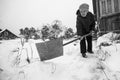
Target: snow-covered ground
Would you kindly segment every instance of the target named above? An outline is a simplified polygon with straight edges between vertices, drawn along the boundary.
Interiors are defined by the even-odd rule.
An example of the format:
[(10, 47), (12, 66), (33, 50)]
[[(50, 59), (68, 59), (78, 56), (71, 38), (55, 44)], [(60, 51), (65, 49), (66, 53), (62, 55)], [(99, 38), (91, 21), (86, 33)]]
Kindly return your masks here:
[[(120, 43), (115, 43), (115, 42), (108, 46), (103, 46), (100, 48), (98, 47), (100, 44), (99, 40), (101, 41), (101, 39), (100, 39), (97, 41), (93, 41), (93, 46), (94, 54), (91, 54), (87, 53), (88, 58), (83, 58), (80, 53), (79, 48), (80, 48), (79, 41), (77, 41), (63, 47), (64, 49), (64, 51), (63, 56), (42, 62), (39, 57), (35, 43), (40, 42), (40, 40), (30, 40), (22, 46), (21, 43), (21, 39), (17, 39), (15, 40), (6, 40), (0, 41), (0, 80), (120, 80)], [(30, 61), (30, 64), (27, 60), (28, 57)], [(65, 44), (68, 41), (64, 41)]]

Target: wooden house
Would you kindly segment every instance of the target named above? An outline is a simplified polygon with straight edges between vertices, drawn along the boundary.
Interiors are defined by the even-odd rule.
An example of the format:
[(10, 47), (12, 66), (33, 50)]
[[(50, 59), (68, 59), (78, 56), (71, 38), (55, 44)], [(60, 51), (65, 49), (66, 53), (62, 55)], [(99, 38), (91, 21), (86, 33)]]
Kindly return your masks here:
[(115, 32), (120, 32), (120, 0), (92, 0), (93, 4), (93, 8), (94, 12), (98, 25), (101, 32), (106, 32), (104, 33), (112, 31)]
[(6, 29), (0, 32), (0, 40), (6, 40), (18, 38), (19, 37), (7, 29)]

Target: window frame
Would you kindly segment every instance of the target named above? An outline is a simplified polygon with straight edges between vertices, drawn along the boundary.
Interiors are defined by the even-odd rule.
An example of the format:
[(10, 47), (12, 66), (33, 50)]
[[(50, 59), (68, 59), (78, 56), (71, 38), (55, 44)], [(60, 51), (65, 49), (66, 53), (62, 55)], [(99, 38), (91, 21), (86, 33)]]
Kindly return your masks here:
[[(112, 15), (120, 12), (120, 4), (119, 3), (120, 3), (120, 0), (118, 0), (118, 9), (119, 9), (119, 11), (115, 11), (115, 0), (111, 0), (111, 7), (112, 8), (110, 12), (108, 11), (108, 8), (109, 6), (108, 6), (108, 0), (99, 0), (100, 1), (100, 4), (99, 7), (100, 7), (100, 17), (109, 16), (109, 15)], [(102, 2), (104, 2), (105, 3), (104, 8), (103, 8)], [(105, 12), (103, 12), (105, 10)], [(103, 9), (105, 9), (103, 10)]]

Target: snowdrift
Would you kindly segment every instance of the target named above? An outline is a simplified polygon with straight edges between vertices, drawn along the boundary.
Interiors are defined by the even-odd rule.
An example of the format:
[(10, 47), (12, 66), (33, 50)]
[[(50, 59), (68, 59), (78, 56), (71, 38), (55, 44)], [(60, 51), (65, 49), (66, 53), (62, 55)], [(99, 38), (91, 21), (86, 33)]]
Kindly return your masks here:
[[(82, 58), (82, 57), (79, 50), (79, 41), (74, 42), (68, 45), (64, 46), (64, 55), (50, 60), (42, 61), (40, 59), (35, 43), (39, 42), (43, 42), (40, 40), (29, 40), (26, 44), (25, 42), (23, 47), (21, 44), (21, 39), (12, 40), (4, 41), (0, 41), (0, 65), (0, 80), (57, 80), (55, 79), (60, 80), (120, 80), (120, 52), (119, 47), (120, 49), (120, 44), (110, 40), (111, 39), (106, 39), (106, 42), (104, 36), (99, 37), (97, 41), (93, 41), (93, 44), (94, 54), (89, 54), (87, 53), (88, 58)], [(100, 45), (104, 42), (110, 44), (112, 45)], [(66, 42), (68, 41), (64, 41), (64, 43)], [(30, 61), (27, 60), (29, 59)]]

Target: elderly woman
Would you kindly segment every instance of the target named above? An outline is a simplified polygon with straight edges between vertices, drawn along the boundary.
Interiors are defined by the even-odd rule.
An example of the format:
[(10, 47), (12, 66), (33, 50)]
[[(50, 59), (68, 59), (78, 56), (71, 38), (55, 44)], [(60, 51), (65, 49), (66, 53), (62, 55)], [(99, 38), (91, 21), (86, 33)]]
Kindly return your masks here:
[[(85, 3), (83, 5), (82, 3), (79, 7), (79, 8), (76, 13), (77, 15), (76, 25), (77, 33), (78, 36), (82, 36), (87, 34), (95, 30), (95, 24), (94, 15), (90, 12), (89, 11), (89, 5)], [(80, 50), (82, 54), (82, 55), (85, 59), (87, 56), (86, 57), (86, 52), (91, 53), (93, 53), (92, 48), (92, 35), (90, 35), (84, 38), (80, 41), (80, 49), (82, 50)], [(86, 44), (87, 41), (87, 45)], [(87, 46), (87, 48), (85, 47)]]

